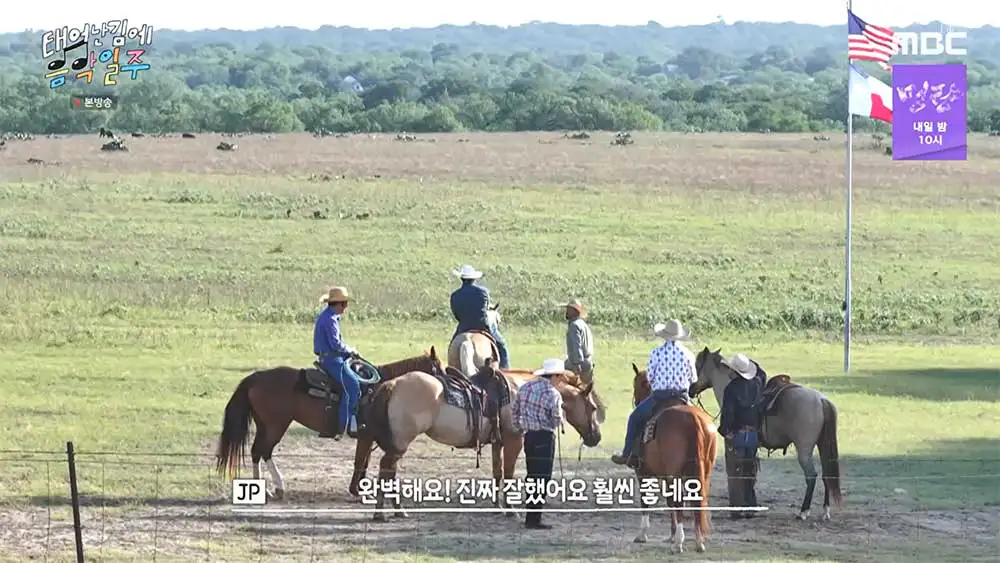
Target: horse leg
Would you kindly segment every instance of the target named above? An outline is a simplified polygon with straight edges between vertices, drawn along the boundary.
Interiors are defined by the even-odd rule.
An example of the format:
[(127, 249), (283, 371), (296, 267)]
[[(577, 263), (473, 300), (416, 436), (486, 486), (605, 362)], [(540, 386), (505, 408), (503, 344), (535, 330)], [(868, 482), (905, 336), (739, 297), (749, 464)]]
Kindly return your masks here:
[[(513, 433), (504, 440), (502, 449), (503, 463), (503, 480), (513, 479), (516, 468), (517, 461), (523, 449), (523, 435)], [(502, 507), (510, 508), (503, 488), (502, 483), (496, 483), (498, 499)], [(512, 517), (515, 513), (512, 510), (504, 512), (507, 517)]]
[(814, 465), (812, 448), (807, 449), (801, 448), (796, 444), (797, 455), (798, 461), (804, 473), (806, 481), (806, 491), (798, 518), (805, 521), (809, 515), (812, 500), (818, 475)]
[[(380, 460), (380, 467), (378, 477), (380, 482), (396, 478), (396, 463), (395, 456), (389, 453), (384, 453)], [(380, 485), (376, 497), (376, 504), (375, 508), (376, 512), (373, 516), (373, 521), (380, 522), (385, 522), (387, 519), (386, 513), (383, 512), (385, 503), (385, 494)], [(394, 508), (397, 504), (394, 500)]]
[[(492, 462), (492, 468), (495, 486), (497, 491), (503, 491), (503, 472), (504, 468), (503, 461), (503, 441), (499, 440), (491, 444)], [(498, 493), (494, 500), (494, 504), (506, 518), (514, 515), (507, 510), (506, 498)]]
[[(650, 527), (650, 519), (648, 511), (643, 511), (641, 515), (639, 532), (632, 542), (641, 544), (648, 542), (648, 531)], [(640, 506), (645, 509), (651, 506), (640, 499)]]
[(374, 444), (374, 439), (366, 434), (362, 434), (357, 439), (354, 470), (350, 484), (349, 489), (350, 494), (355, 497), (359, 496), (360, 481), (366, 477), (367, 468), (369, 464)]
[[(284, 497), (285, 487), (283, 477), (272, 458), (274, 449), (286, 432), (291, 422), (290, 418), (281, 425), (275, 425), (269, 426), (263, 433), (258, 426), (258, 436), (264, 435), (266, 440), (261, 446), (261, 458), (265, 463), (274, 482), (274, 493), (268, 491), (268, 495), (276, 500), (280, 500)], [(253, 447), (257, 447), (257, 438), (255, 438)]]
[(685, 534), (683, 524), (683, 512), (678, 510), (673, 510), (671, 511), (672, 532), (671, 538), (673, 541), (671, 548), (671, 553), (679, 554), (683, 552), (683, 544), (685, 540)]

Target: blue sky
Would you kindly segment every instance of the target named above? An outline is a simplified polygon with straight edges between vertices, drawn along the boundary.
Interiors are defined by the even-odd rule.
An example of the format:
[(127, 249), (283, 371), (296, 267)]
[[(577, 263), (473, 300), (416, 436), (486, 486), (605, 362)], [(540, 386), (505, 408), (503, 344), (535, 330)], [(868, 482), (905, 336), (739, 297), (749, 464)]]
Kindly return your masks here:
[[(652, 19), (666, 26), (710, 23), (721, 17), (728, 21), (789, 21), (827, 25), (845, 23), (846, 2), (828, 0), (815, 4), (798, 0), (765, 0), (759, 3), (740, 0), (715, 0), (673, 3), (644, 0), (624, 0), (583, 2), (563, 0), (506, 0), (498, 2), (476, 2), (452, 0), (398, 1), (377, 0), (351, 1), (282, 0), (278, 2), (207, 2), (203, 0), (149, 0), (108, 10), (86, 1), (54, 0), (44, 4), (44, 10), (32, 1), (5, 1), (0, 27), (3, 32), (53, 28), (90, 22), (99, 23), (98, 13), (103, 13), (105, 20), (129, 19), (131, 24), (149, 24), (155, 28), (198, 29), (226, 27), (232, 29), (253, 29), (280, 25), (314, 29), (321, 25), (345, 25), (370, 28), (431, 27), (445, 23), (461, 25), (473, 22), (498, 25), (516, 25), (535, 20), (574, 24), (641, 25)], [(1000, 4), (986, 0), (956, 0), (941, 4), (924, 0), (861, 0), (854, 3), (854, 12), (871, 23), (891, 27), (940, 20), (960, 28), (1000, 24)]]

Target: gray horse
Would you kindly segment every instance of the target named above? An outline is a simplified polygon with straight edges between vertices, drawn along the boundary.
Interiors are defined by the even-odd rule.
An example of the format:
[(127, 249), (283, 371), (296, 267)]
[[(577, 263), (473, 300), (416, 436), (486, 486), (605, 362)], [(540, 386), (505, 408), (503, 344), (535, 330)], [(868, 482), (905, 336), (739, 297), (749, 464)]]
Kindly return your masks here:
[[(817, 475), (813, 459), (813, 450), (818, 446), (824, 482), (824, 520), (829, 520), (831, 500), (838, 508), (842, 503), (837, 432), (837, 409), (829, 399), (816, 390), (796, 384), (790, 384), (778, 393), (773, 409), (774, 414), (765, 416), (761, 432), (761, 446), (769, 450), (786, 449), (791, 444), (795, 445), (798, 460), (806, 479), (806, 491), (799, 518), (804, 520), (808, 517), (816, 483)], [(725, 387), (737, 374), (722, 362), (721, 349), (711, 352), (707, 347), (697, 354), (696, 365), (699, 380), (690, 387), (689, 394), (693, 398), (708, 388), (712, 388), (721, 407)], [(764, 397), (768, 397), (773, 386), (769, 384)]]

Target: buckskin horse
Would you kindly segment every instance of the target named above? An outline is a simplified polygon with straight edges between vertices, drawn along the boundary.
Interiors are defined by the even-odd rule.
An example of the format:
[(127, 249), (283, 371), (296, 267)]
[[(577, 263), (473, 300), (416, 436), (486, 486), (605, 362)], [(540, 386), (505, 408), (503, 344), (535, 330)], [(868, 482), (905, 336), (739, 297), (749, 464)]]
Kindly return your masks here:
[[(760, 445), (770, 451), (781, 449), (786, 451), (789, 445), (794, 444), (798, 461), (806, 478), (806, 491), (798, 518), (804, 520), (808, 518), (817, 478), (813, 455), (814, 449), (818, 447), (824, 483), (824, 520), (829, 520), (831, 501), (838, 507), (842, 505), (842, 494), (840, 488), (839, 446), (837, 436), (837, 409), (832, 402), (816, 390), (791, 382), (788, 375), (777, 375), (767, 382), (759, 407), (764, 411)], [(689, 390), (692, 398), (709, 388), (713, 389), (719, 405), (721, 406), (725, 387), (737, 375), (722, 362), (721, 349), (711, 352), (706, 346), (696, 357), (698, 380)]]
[[(523, 448), (523, 435), (512, 427), (511, 403), (521, 385), (534, 377), (531, 370), (497, 370), (491, 362), (470, 378), (450, 367), (430, 372), (416, 371), (398, 377), (379, 386), (372, 397), (366, 429), (359, 435), (350, 492), (357, 497), (360, 481), (365, 477), (374, 443), (384, 451), (379, 464), (379, 480), (390, 480), (396, 477), (398, 463), (414, 440), (423, 433), (438, 443), (461, 449), (476, 448), (478, 462), (479, 448), (486, 444), (492, 445), (492, 467), (497, 496), (494, 503), (507, 516), (513, 515), (503, 493), (502, 480), (513, 478), (517, 459)], [(584, 384), (575, 373), (567, 371), (552, 377), (552, 383), (561, 394), (565, 419), (577, 432), (588, 447), (596, 447), (601, 439), (598, 419), (603, 417), (593, 397), (593, 384)], [(385, 521), (386, 514), (378, 509), (373, 516), (375, 521)], [(384, 507), (384, 495), (378, 493), (376, 509)], [(395, 516), (406, 517), (406, 513), (396, 505)]]
[[(642, 445), (639, 463), (635, 470), (638, 479), (656, 478), (673, 481), (674, 485), (696, 479), (700, 485), (699, 500), (680, 501), (668, 500), (668, 505), (675, 508), (690, 508), (694, 505), (698, 507), (694, 517), (695, 543), (697, 552), (705, 552), (705, 539), (710, 529), (709, 497), (711, 476), (717, 452), (716, 430), (709, 416), (701, 410), (685, 403), (680, 399), (670, 399), (657, 406), (652, 417), (647, 422), (640, 437)], [(683, 527), (684, 511), (671, 509), (671, 552), (682, 553), (685, 536)], [(632, 367), (635, 374), (633, 382), (633, 405), (637, 405), (651, 394), (646, 370), (640, 370), (633, 362)], [(634, 538), (634, 543), (646, 543), (650, 526), (649, 512), (642, 513), (639, 535)], [(644, 508), (650, 506), (642, 502)]]
[[(472, 377), (491, 360), (499, 361), (499, 353), (494, 339), (490, 331), (471, 330), (457, 334), (451, 341), (448, 351), (448, 365), (452, 366), (468, 377)], [(487, 323), (491, 330), (499, 329), (501, 317), (499, 310), (499, 302), (487, 310)]]
[[(245, 449), (248, 441), (251, 421), (255, 424), (256, 430), (251, 452), (254, 479), (260, 477), (262, 461), (266, 464), (275, 483), (275, 492), (268, 491), (268, 495), (280, 501), (284, 493), (283, 477), (272, 458), (273, 451), (284, 435), (293, 420), (319, 433), (329, 421), (325, 409), (330, 402), (327, 397), (327, 386), (332, 382), (326, 373), (314, 368), (302, 369), (284, 366), (253, 372), (239, 383), (226, 406), (217, 452), (217, 469), (220, 474), (237, 475), (245, 457)], [(418, 370), (444, 369), (433, 346), (423, 355), (377, 366), (382, 382)], [(363, 423), (373, 385), (363, 385), (358, 408), (359, 422)], [(335, 395), (334, 402), (338, 401), (342, 389), (336, 384), (331, 390)]]

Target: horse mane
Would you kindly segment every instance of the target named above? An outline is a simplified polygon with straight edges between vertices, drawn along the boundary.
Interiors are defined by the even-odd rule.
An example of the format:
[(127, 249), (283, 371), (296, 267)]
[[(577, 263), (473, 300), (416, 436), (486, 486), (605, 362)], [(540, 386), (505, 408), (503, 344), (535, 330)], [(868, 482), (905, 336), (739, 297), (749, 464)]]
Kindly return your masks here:
[[(561, 373), (553, 376), (551, 380), (561, 382), (568, 386), (581, 391), (586, 390), (587, 384), (583, 382), (580, 376), (570, 371), (564, 371)], [(516, 380), (525, 381), (531, 380), (535, 377), (534, 370), (513, 368), (501, 370), (502, 374), (509, 376)]]
[[(417, 371), (424, 366), (422, 365), (432, 358), (430, 350), (426, 350), (422, 355), (411, 357), (377, 366), (382, 372), (395, 372), (406, 373), (412, 371)], [(446, 367), (445, 362), (439, 358), (436, 359), (441, 363), (442, 367)]]

